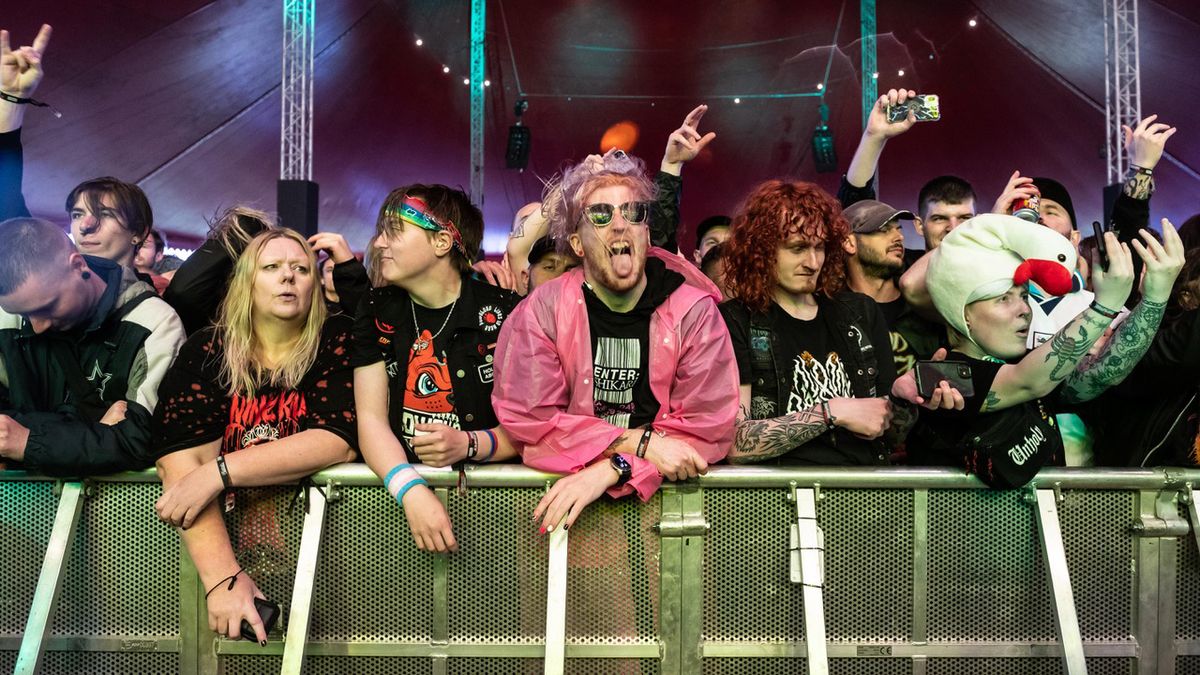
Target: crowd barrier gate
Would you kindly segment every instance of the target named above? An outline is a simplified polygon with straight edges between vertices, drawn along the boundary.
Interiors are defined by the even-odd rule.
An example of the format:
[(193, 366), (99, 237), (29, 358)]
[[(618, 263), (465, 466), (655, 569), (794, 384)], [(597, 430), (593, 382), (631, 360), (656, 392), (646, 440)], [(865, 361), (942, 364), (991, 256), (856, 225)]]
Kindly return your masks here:
[(162, 489), (152, 471), (67, 483), (14, 471), (0, 473), (0, 670), (22, 673), (356, 673), (580, 673), (944, 675), (1034, 673), (1162, 675), (1200, 673), (1200, 540), (1196, 499), (1200, 470), (1046, 470), (1026, 489), (996, 492), (952, 469), (795, 469), (717, 466), (698, 480), (666, 485), (650, 502), (600, 500), (567, 532), (538, 536), (530, 512), (555, 476), (516, 466), (469, 466), (464, 495), (453, 471), (421, 468), (450, 511), (461, 551), (448, 556), (417, 551), (402, 513), (364, 464), (325, 470), (303, 486), (241, 490), (230, 531), (241, 561), (285, 614), (267, 646), (221, 638), (209, 631), (199, 579), (174, 530), (155, 519), (152, 505)]

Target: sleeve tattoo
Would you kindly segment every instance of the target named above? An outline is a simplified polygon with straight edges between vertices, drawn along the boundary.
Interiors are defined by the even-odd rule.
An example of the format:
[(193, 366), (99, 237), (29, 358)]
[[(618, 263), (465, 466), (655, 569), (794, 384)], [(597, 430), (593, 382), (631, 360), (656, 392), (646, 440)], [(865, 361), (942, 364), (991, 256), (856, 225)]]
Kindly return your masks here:
[(808, 409), (778, 417), (760, 420), (744, 419), (737, 424), (733, 448), (728, 458), (732, 464), (754, 463), (781, 456), (819, 436), (826, 431), (826, 426), (818, 405), (815, 409)]
[(1097, 357), (1085, 360), (1075, 372), (1067, 379), (1063, 392), (1064, 399), (1069, 402), (1083, 402), (1093, 399), (1106, 389), (1124, 380), (1151, 346), (1167, 305), (1143, 299), (1111, 336), (1103, 351)]

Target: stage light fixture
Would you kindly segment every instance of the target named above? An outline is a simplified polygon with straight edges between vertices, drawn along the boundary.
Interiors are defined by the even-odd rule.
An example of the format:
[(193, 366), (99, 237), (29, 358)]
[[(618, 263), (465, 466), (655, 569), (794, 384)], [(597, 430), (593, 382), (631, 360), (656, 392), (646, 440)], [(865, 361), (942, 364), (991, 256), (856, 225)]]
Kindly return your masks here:
[(820, 116), (820, 121), (813, 134), (812, 143), (813, 155), (815, 168), (818, 173), (830, 173), (838, 170), (837, 160), (832, 129), (828, 126), (829, 114), (829, 107), (825, 104), (821, 104), (819, 108)]
[(415, 41), (416, 46), (420, 47), (423, 46), (423, 39), (419, 38), (418, 37)]
[(531, 145), (531, 130), (522, 124), (522, 115), (528, 108), (528, 101), (520, 98), (515, 105), (513, 111), (517, 119), (515, 124), (510, 127), (505, 157), (506, 161), (506, 168), (523, 170), (527, 167)]
[(445, 73), (450, 73), (450, 67), (445, 65), (444, 65), (442, 69), (442, 72)]
[(902, 69), (898, 71), (898, 76), (902, 77), (905, 75), (905, 71)]
[(968, 26), (973, 28), (977, 26), (977, 20), (973, 18), (968, 21)]
[(732, 100), (735, 104), (739, 104), (742, 102), (741, 101), (740, 97), (736, 97)]

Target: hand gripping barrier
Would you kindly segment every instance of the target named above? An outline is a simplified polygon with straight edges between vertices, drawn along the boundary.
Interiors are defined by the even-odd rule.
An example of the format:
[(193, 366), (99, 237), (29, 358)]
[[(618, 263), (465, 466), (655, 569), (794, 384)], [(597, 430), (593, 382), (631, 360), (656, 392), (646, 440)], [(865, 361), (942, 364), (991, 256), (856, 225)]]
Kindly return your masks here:
[(152, 471), (68, 483), (12, 471), (0, 474), (0, 560), (7, 577), (0, 600), (0, 671), (24, 673), (598, 673), (747, 674), (1185, 673), (1200, 672), (1200, 567), (1197, 494), (1200, 472), (1177, 470), (1046, 470), (1026, 489), (998, 493), (953, 470), (911, 468), (794, 470), (758, 467), (716, 467), (699, 480), (667, 485), (649, 502), (600, 500), (567, 532), (538, 536), (529, 515), (554, 476), (515, 466), (469, 467), (465, 495), (456, 490), (453, 471), (421, 468), (450, 511), (461, 551), (449, 556), (416, 551), (403, 514), (364, 465), (343, 465), (321, 473), (304, 485), (239, 491), (238, 508), (227, 521), (235, 550), (264, 593), (284, 606), (284, 617), (268, 645), (223, 639), (208, 631), (203, 590), (174, 530), (154, 519), (153, 502), (162, 491)]

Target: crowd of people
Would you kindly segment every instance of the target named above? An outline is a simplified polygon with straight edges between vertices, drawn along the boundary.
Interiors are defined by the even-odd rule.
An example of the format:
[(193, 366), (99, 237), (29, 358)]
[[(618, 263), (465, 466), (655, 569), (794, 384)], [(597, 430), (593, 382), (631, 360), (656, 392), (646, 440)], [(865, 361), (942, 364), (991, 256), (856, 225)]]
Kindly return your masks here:
[[(658, 173), (618, 149), (574, 163), (548, 184), (542, 199), (517, 211), (502, 261), (482, 260), (483, 218), (464, 192), (441, 185), (407, 184), (384, 196), (363, 261), (337, 232), (303, 236), (246, 207), (231, 208), (214, 220), (208, 240), (181, 265), (164, 265), (165, 238), (154, 227), (152, 204), (140, 187), (108, 176), (83, 181), (65, 197), (70, 228), (30, 216), (21, 193), (23, 115), (40, 80), (51, 29), (46, 25), (30, 46), (14, 48), (0, 36), (0, 261), (0, 458), (8, 467), (65, 477), (157, 467), (164, 485), (156, 514), (177, 527), (205, 585), (211, 628), (235, 637), (243, 618), (266, 640), (253, 600), (263, 595), (240, 565), (222, 514), (238, 509), (239, 488), (288, 483), (340, 462), (365, 460), (403, 510), (418, 548), (442, 553), (458, 549), (449, 513), (415, 467), (514, 462), (561, 474), (532, 514), (539, 532), (569, 527), (600, 496), (650, 498), (663, 482), (695, 478), (717, 462), (862, 466), (909, 464), (957, 467), (1000, 489), (1024, 485), (1045, 465), (1196, 465), (1199, 453), (1200, 255), (1196, 217), (1178, 231), (1164, 218), (1158, 235), (1148, 227), (1155, 168), (1174, 129), (1150, 117), (1125, 132), (1132, 168), (1100, 241), (1081, 239), (1070, 194), (1059, 181), (1015, 173), (987, 213), (967, 180), (946, 174), (929, 180), (909, 211), (877, 201), (871, 184), (886, 141), (913, 128), (915, 118), (889, 123), (886, 111), (916, 94), (896, 89), (879, 98), (836, 197), (809, 182), (778, 178), (755, 186), (734, 213), (700, 220), (692, 258), (678, 254), (682, 168), (716, 137), (699, 129), (707, 107), (696, 107), (669, 138)], [(912, 221), (924, 250), (905, 249), (901, 221)]]

